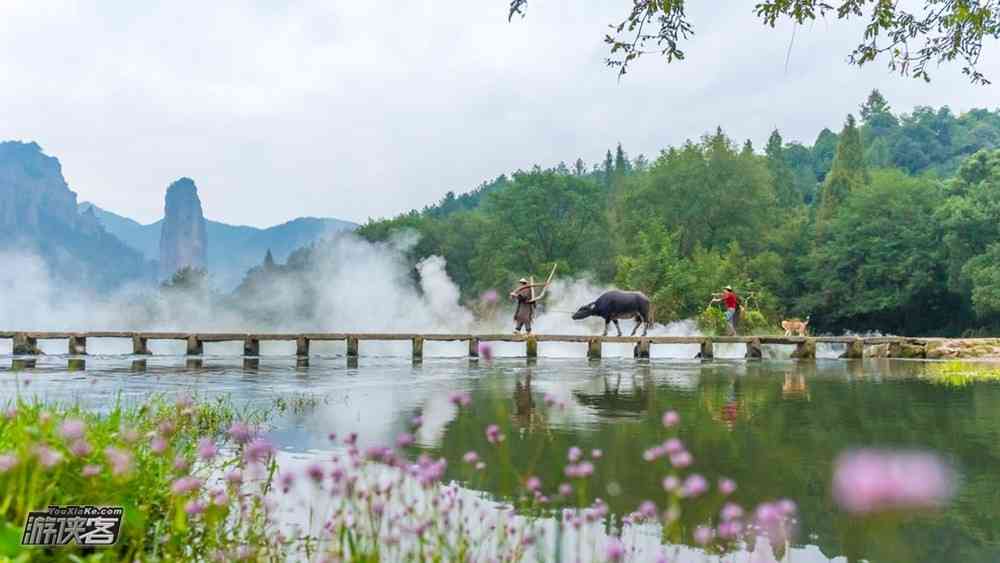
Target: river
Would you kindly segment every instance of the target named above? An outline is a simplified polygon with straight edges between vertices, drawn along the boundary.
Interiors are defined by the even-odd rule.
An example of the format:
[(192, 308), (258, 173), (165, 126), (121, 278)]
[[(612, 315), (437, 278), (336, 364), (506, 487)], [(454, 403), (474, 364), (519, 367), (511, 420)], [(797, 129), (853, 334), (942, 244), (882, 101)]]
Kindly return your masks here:
[[(660, 415), (669, 408), (681, 414), (680, 435), (695, 458), (694, 468), (708, 476), (726, 476), (739, 483), (733, 498), (745, 506), (782, 497), (793, 499), (799, 506), (799, 526), (792, 561), (866, 560), (877, 561), (1000, 561), (1000, 384), (976, 383), (959, 387), (934, 384), (921, 376), (930, 362), (879, 360), (849, 361), (822, 359), (814, 362), (718, 360), (711, 362), (658, 358), (645, 362), (611, 357), (595, 363), (582, 359), (543, 357), (532, 363), (510, 357), (478, 362), (460, 358), (428, 358), (416, 365), (403, 355), (365, 355), (355, 364), (333, 352), (298, 366), (294, 357), (266, 357), (258, 361), (213, 354), (193, 363), (181, 356), (92, 355), (68, 370), (66, 357), (44, 355), (30, 368), (7, 357), (0, 358), (0, 405), (19, 395), (49, 402), (78, 402), (100, 411), (116, 400), (140, 401), (151, 393), (194, 393), (201, 397), (229, 394), (234, 402), (273, 410), (269, 436), (288, 459), (304, 459), (331, 451), (328, 434), (357, 432), (362, 445), (392, 444), (417, 415), (424, 419), (412, 450), (445, 457), (449, 463), (446, 478), (503, 503), (526, 475), (537, 475), (546, 485), (561, 482), (567, 448), (601, 449), (589, 494), (603, 498), (614, 514), (633, 512), (643, 500), (662, 498), (662, 467), (642, 460), (645, 449), (665, 439)], [(839, 451), (862, 446), (932, 450), (947, 459), (961, 476), (957, 494), (945, 511), (885, 521), (849, 519), (830, 499), (832, 464)], [(488, 448), (481, 429), (493, 422), (505, 428), (514, 468), (473, 481), (461, 459), (466, 452)], [(469, 415), (458, 420), (450, 396), (459, 390), (470, 394)], [(696, 510), (683, 518), (699, 518)]]

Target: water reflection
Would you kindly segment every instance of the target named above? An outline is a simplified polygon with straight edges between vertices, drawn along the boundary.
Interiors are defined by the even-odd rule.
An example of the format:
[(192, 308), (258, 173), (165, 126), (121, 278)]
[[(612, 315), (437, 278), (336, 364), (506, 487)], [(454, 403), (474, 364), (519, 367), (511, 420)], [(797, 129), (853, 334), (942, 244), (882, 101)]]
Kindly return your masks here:
[[(286, 454), (325, 455), (330, 451), (329, 433), (359, 432), (362, 444), (392, 444), (398, 434), (410, 431), (413, 417), (422, 417), (413, 456), (423, 451), (449, 459), (449, 477), (465, 483), (461, 457), (468, 451), (490, 452), (482, 428), (493, 423), (504, 425), (513, 468), (474, 487), (503, 502), (525, 474), (537, 474), (547, 488), (560, 484), (566, 451), (571, 446), (605, 451), (596, 468), (590, 495), (605, 498), (615, 514), (627, 514), (645, 500), (662, 498), (661, 479), (667, 467), (642, 462), (643, 450), (665, 439), (660, 416), (668, 407), (682, 414), (681, 434), (695, 458), (694, 468), (710, 477), (727, 476), (738, 481), (737, 500), (747, 506), (786, 495), (800, 503), (801, 530), (795, 554), (813, 562), (844, 554), (876, 561), (1000, 561), (1000, 540), (994, 523), (1000, 516), (1000, 505), (991, 500), (1000, 488), (1000, 440), (1000, 386), (980, 384), (959, 388), (936, 387), (915, 376), (927, 367), (923, 362), (879, 360), (796, 362), (781, 360), (710, 362), (610, 359), (598, 362), (541, 358), (532, 366), (521, 360), (426, 359), (415, 366), (409, 358), (363, 357), (352, 361), (342, 357), (314, 357), (305, 365), (294, 357), (260, 358), (248, 367), (241, 358), (203, 357), (190, 364), (185, 356), (120, 357), (89, 355), (80, 371), (67, 370), (67, 357), (1, 358), (0, 405), (19, 394), (47, 401), (77, 402), (95, 409), (107, 408), (114, 400), (141, 401), (154, 391), (231, 395), (236, 403), (262, 406), (276, 414), (271, 435)], [(831, 462), (838, 451), (857, 445), (901, 446), (934, 449), (949, 457), (962, 472), (963, 490), (944, 514), (919, 516), (891, 526), (848, 519), (831, 505), (829, 490)], [(453, 391), (469, 392), (473, 404), (460, 412), (448, 399)], [(276, 398), (298, 407), (274, 408)], [(692, 526), (700, 516), (696, 509), (690, 516)]]

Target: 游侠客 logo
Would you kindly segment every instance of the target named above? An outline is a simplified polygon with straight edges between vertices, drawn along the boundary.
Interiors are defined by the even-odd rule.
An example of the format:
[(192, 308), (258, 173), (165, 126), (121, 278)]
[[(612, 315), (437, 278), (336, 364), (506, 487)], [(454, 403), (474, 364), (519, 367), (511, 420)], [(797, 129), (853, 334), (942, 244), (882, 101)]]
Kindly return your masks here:
[(117, 541), (124, 512), (122, 507), (106, 506), (50, 506), (44, 511), (29, 512), (20, 544), (25, 545), (54, 546), (74, 544), (82, 546), (111, 546)]

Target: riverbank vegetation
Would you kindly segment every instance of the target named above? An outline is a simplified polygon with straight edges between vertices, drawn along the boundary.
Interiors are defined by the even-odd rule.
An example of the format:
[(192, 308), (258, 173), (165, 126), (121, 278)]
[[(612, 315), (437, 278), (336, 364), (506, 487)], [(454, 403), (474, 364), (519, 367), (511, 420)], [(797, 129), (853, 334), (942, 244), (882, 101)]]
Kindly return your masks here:
[[(394, 447), (359, 447), (356, 435), (330, 437), (336, 452), (305, 464), (281, 463), (261, 424), (261, 412), (239, 413), (226, 401), (204, 402), (182, 396), (171, 402), (160, 396), (137, 406), (116, 405), (102, 414), (76, 408), (19, 401), (5, 408), (0, 436), (0, 557), (26, 562), (56, 559), (98, 561), (257, 561), (328, 558), (351, 561), (501, 560), (508, 561), (548, 560), (552, 550), (594, 560), (617, 561), (668, 556), (658, 548), (640, 553), (622, 537), (625, 526), (662, 525), (665, 540), (696, 545), (719, 554), (765, 537), (781, 553), (794, 532), (796, 505), (784, 499), (745, 509), (728, 498), (738, 486), (727, 478), (715, 482), (691, 470), (694, 460), (677, 434), (679, 415), (671, 411), (663, 415), (663, 442), (646, 451), (646, 463), (663, 471), (663, 498), (647, 500), (628, 516), (610, 514), (606, 504), (587, 490), (602, 454), (570, 446), (565, 452), (563, 479), (544, 483), (507, 449), (508, 424), (471, 429), (472, 416), (459, 416), (456, 427), (479, 437), (478, 448), (464, 453), (462, 472), (472, 484), (498, 479), (515, 484), (510, 495), (500, 500), (513, 502), (515, 512), (444, 480), (448, 463), (413, 448), (413, 435), (400, 434)], [(52, 505), (123, 506), (124, 512), (119, 539), (113, 547), (82, 548), (74, 544), (48, 548), (19, 545), (28, 513)], [(681, 511), (698, 510), (700, 525), (692, 528), (681, 523)], [(455, 393), (450, 400), (462, 410), (471, 402), (467, 394)], [(418, 417), (412, 424), (415, 432), (423, 422)]]
[(629, 157), (620, 145), (599, 164), (589, 167), (581, 160), (547, 169), (538, 167), (499, 177), (466, 194), (448, 193), (440, 203), (390, 219), (368, 221), (358, 232), (370, 241), (385, 241), (412, 231), (420, 238), (408, 251), (413, 262), (434, 254), (447, 258), (447, 270), (470, 302), (489, 289), (504, 289), (526, 273), (542, 278), (554, 262), (560, 263), (560, 276), (587, 276), (597, 283), (641, 290), (653, 299), (657, 322), (698, 317), (714, 293), (727, 283), (753, 299), (761, 324), (772, 327), (783, 317), (810, 315), (816, 331), (845, 330), (947, 335), (991, 333), (1000, 323), (1000, 166), (1000, 111), (973, 110), (957, 116), (947, 108), (916, 107), (911, 113), (896, 113), (876, 90), (860, 105), (860, 120), (848, 115), (839, 134), (824, 128), (811, 146), (785, 140), (776, 129), (763, 149), (731, 139), (722, 128), (651, 157)]

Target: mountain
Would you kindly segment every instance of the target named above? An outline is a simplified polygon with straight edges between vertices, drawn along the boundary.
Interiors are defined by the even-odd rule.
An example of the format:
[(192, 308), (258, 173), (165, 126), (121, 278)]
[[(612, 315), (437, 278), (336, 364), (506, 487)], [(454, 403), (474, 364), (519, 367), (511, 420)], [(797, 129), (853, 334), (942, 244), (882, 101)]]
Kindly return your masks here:
[[(248, 269), (261, 263), (268, 250), (272, 252), (274, 259), (283, 262), (293, 251), (337, 232), (353, 230), (359, 226), (352, 222), (329, 218), (301, 217), (282, 224), (262, 229), (254, 227), (233, 225), (206, 219), (207, 267), (216, 286), (228, 290), (237, 286)], [(143, 225), (131, 219), (100, 208), (88, 202), (79, 204), (79, 212), (83, 213), (91, 209), (105, 229), (151, 260), (159, 259), (162, 220), (147, 225)]]
[(196, 186), (190, 178), (182, 178), (169, 185), (166, 196), (165, 215), (161, 230), (159, 270), (159, 276), (161, 280), (167, 279), (183, 268), (207, 269), (207, 247), (206, 224)]
[(44, 153), (38, 143), (0, 142), (0, 249), (13, 252), (31, 251), (42, 259), (54, 277), (83, 286), (108, 289), (129, 281), (148, 280), (152, 274), (152, 264), (143, 259), (143, 254), (131, 248), (105, 229), (93, 212), (78, 213), (77, 194), (69, 189), (57, 159)]

